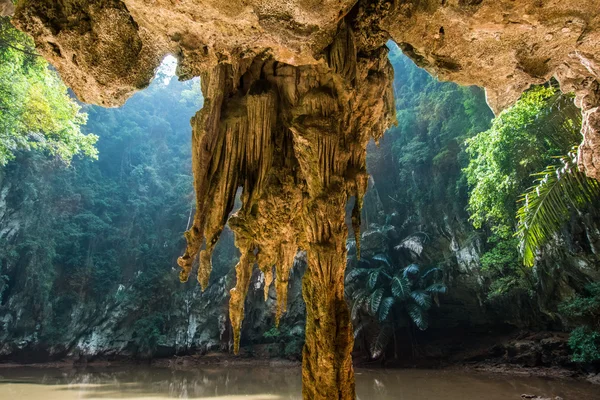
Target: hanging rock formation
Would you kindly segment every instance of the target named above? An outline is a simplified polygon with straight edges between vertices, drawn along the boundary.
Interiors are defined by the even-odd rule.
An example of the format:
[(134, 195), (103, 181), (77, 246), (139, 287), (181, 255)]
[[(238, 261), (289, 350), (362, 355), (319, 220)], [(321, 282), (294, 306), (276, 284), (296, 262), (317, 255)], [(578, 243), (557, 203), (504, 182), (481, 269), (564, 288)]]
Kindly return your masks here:
[[(542, 83), (554, 75), (565, 90), (575, 92), (584, 117), (584, 141), (580, 149), (580, 164), (590, 176), (600, 178), (600, 10), (597, 0), (395, 0), (152, 0), (20, 0), (13, 22), (34, 37), (37, 46), (82, 100), (111, 106), (121, 104), (131, 93), (147, 85), (162, 57), (170, 52), (179, 58), (178, 75), (183, 79), (201, 75), (205, 106), (193, 119), (193, 164), (197, 211), (192, 228), (186, 234), (188, 246), (180, 261), (182, 281), (189, 278), (195, 258), (199, 257), (198, 280), (205, 289), (210, 277), (212, 251), (226, 222), (230, 224), (242, 255), (236, 268), (237, 284), (231, 292), (230, 311), (237, 349), (251, 270), (255, 264), (264, 272), (267, 284), (275, 281), (279, 316), (285, 311), (287, 283), (293, 255), (299, 248), (307, 251), (308, 263), (303, 292), (307, 307), (306, 341), (303, 364), (304, 397), (308, 399), (354, 399), (353, 375), (350, 354), (353, 338), (343, 292), (347, 229), (344, 221), (346, 204), (350, 196), (357, 198), (352, 216), (353, 230), (358, 232), (361, 201), (367, 186), (364, 149), (371, 138), (377, 140), (393, 121), (394, 107), (390, 86), (392, 71), (386, 57), (385, 41), (393, 38), (416, 63), (441, 79), (485, 86), (490, 104), (497, 113), (509, 105), (532, 83)], [(239, 186), (243, 187), (242, 208), (229, 218)]]
[[(324, 399), (354, 399), (352, 364), (350, 354), (354, 343), (344, 292), (347, 228), (345, 222), (345, 208), (350, 196), (355, 196), (358, 209), (367, 188), (366, 145), (370, 139), (378, 139), (393, 120), (392, 68), (387, 58), (387, 48), (383, 47), (359, 55), (351, 27), (342, 22), (335, 40), (325, 51), (327, 62), (298, 67), (278, 62), (266, 54), (243, 60), (237, 65), (220, 64), (202, 77), (205, 106), (193, 120), (193, 163), (198, 211), (192, 227), (186, 234), (188, 248), (179, 261), (182, 281), (188, 280), (195, 257), (199, 254), (198, 279), (203, 288), (207, 286), (211, 268), (212, 251), (227, 220), (235, 234), (236, 244), (242, 254), (236, 268), (237, 284), (231, 291), (230, 318), (234, 331), (234, 352), (238, 352), (245, 300), (254, 264), (258, 265), (266, 277), (265, 292), (274, 278), (278, 298), (277, 321), (286, 308), (288, 280), (294, 257), (300, 248), (308, 252), (308, 268), (304, 277), (303, 294), (307, 306), (306, 345), (304, 351), (304, 390), (307, 398)], [(243, 187), (241, 209), (229, 218), (238, 186)], [(361, 223), (356, 219), (356, 230)]]

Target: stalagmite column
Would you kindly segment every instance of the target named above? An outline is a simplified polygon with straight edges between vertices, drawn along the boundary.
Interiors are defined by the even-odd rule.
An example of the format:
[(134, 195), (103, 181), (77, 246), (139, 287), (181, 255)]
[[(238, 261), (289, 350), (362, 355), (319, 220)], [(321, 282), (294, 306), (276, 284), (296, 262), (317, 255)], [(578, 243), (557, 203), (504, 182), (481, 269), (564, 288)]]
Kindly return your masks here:
[(307, 255), (308, 267), (303, 280), (303, 295), (306, 305), (306, 338), (303, 353), (303, 395), (305, 399), (340, 399), (355, 400), (354, 377), (351, 354), (354, 341), (349, 311), (344, 296), (344, 275), (346, 264), (346, 248), (347, 228), (344, 221), (346, 198), (345, 193), (334, 186), (332, 191), (308, 202), (304, 220), (308, 243)]

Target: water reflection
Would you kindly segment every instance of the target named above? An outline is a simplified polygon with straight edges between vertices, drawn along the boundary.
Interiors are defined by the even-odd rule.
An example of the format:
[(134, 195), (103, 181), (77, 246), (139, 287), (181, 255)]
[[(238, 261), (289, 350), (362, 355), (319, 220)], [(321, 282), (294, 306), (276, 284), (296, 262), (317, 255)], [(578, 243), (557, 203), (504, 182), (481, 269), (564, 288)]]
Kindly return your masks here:
[[(299, 368), (265, 367), (228, 367), (224, 366), (183, 370), (132, 366), (128, 368), (45, 369), (29, 368), (0, 368), (0, 400), (17, 399), (37, 400), (110, 399), (150, 399), (154, 400), (180, 398), (187, 399), (236, 400), (301, 400), (301, 374)], [(495, 400), (520, 399), (521, 394), (532, 394), (552, 398), (559, 396), (564, 399), (591, 400), (599, 398), (600, 388), (582, 382), (506, 376), (450, 371), (406, 370), (356, 370), (358, 400), (424, 400), (433, 399), (456, 400)]]

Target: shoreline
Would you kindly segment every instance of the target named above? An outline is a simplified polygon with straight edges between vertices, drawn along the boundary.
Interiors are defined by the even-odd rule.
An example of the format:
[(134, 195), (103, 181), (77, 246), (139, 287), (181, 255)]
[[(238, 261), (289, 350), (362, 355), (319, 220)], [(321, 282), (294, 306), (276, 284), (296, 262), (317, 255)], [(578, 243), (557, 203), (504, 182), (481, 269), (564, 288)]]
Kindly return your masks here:
[[(149, 360), (122, 359), (114, 360), (96, 360), (84, 362), (74, 359), (36, 363), (0, 362), (0, 370), (18, 368), (60, 369), (115, 368), (130, 366), (138, 366), (154, 368), (164, 368), (178, 370), (184, 370), (210, 366), (235, 368), (242, 367), (279, 368), (293, 369), (301, 368), (301, 362), (275, 358), (258, 358), (240, 357), (219, 353), (211, 353), (204, 355), (190, 355)], [(460, 363), (436, 366), (416, 366), (412, 367), (384, 366), (380, 364), (373, 364), (361, 363), (354, 365), (355, 370), (380, 370), (391, 371), (414, 370), (452, 371), (493, 375), (545, 378), (555, 380), (570, 380), (588, 382), (595, 385), (600, 385), (600, 374), (590, 373), (559, 367), (528, 367), (512, 364), (506, 364), (490, 362), (478, 362), (476, 363)]]

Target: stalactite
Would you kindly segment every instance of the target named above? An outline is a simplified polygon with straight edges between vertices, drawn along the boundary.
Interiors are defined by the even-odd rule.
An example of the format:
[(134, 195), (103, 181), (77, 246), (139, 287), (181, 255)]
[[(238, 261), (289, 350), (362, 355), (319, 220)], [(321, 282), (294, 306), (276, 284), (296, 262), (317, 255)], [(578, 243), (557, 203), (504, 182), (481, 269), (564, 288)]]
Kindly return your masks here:
[(242, 246), (236, 240), (236, 244), (242, 252), (240, 259), (235, 268), (237, 282), (235, 287), (230, 290), (229, 314), (234, 336), (234, 353), (238, 355), (241, 335), (241, 328), (244, 317), (244, 304), (251, 278), (254, 261), (252, 252), (246, 242)]
[(212, 251), (233, 206), (233, 201), (238, 185), (243, 187), (241, 208), (228, 220), (242, 255), (236, 267), (236, 286), (231, 290), (230, 317), (234, 334), (234, 352), (238, 353), (244, 313), (244, 304), (254, 264), (258, 265), (265, 277), (264, 297), (266, 301), (274, 279), (277, 304), (275, 319), (277, 326), (286, 310), (288, 283), (295, 255), (300, 248), (307, 251), (308, 267), (303, 280), (303, 294), (307, 307), (306, 342), (303, 352), (303, 391), (305, 399), (354, 399), (354, 376), (351, 357), (353, 338), (348, 309), (344, 297), (344, 279), (348, 230), (344, 220), (347, 200), (354, 195), (356, 203), (352, 213), (352, 227), (360, 250), (360, 212), (368, 181), (366, 170), (366, 146), (370, 139), (378, 140), (387, 126), (394, 121), (393, 104), (390, 100), (392, 71), (386, 57), (387, 49), (370, 50), (366, 58), (358, 54), (351, 27), (344, 22), (340, 26), (337, 37), (326, 51), (325, 63), (295, 67), (275, 62), (267, 56), (258, 56), (241, 71), (238, 67), (222, 66), (214, 70), (203, 84), (205, 107), (194, 120), (194, 162), (197, 210), (192, 229), (186, 233), (189, 248), (181, 259), (182, 277), (187, 277), (204, 236), (206, 244), (200, 253), (199, 280), (203, 288), (208, 284)]
[(275, 284), (277, 296), (276, 327), (278, 328), (281, 317), (287, 310), (288, 288), (289, 277), (294, 263), (294, 259), (298, 249), (297, 244), (292, 240), (280, 243), (280, 249), (278, 262), (276, 265), (276, 279)]
[(192, 167), (194, 178), (194, 185), (196, 197), (196, 211), (192, 226), (185, 234), (187, 245), (184, 255), (178, 259), (178, 263), (182, 269), (180, 273), (180, 279), (183, 283), (188, 280), (194, 259), (198, 253), (204, 239), (204, 212), (198, 211), (206, 209), (210, 184), (209, 170), (218, 138), (221, 113), (221, 108), (223, 104), (227, 65), (218, 65), (209, 73), (203, 74), (201, 79), (203, 92), (205, 96), (204, 107), (192, 119)]

